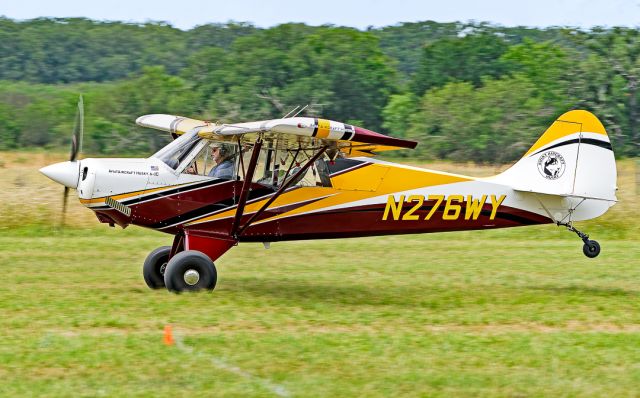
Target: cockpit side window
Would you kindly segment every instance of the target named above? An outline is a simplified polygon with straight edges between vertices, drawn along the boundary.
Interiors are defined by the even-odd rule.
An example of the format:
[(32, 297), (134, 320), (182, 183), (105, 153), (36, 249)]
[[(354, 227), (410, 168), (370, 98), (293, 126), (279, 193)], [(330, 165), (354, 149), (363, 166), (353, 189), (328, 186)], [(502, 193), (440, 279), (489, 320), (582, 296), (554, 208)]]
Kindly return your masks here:
[[(284, 183), (291, 180), (307, 161), (313, 156), (313, 152), (308, 151), (284, 148), (281, 149), (270, 143), (266, 143), (261, 150), (253, 177), (253, 182), (275, 189), (279, 188)], [(290, 186), (331, 186), (329, 175), (324, 159), (319, 159), (303, 173), (292, 181)], [(252, 151), (252, 148), (246, 148), (243, 152), (243, 163), (246, 168), (249, 163)], [(241, 170), (239, 175), (242, 177), (245, 174)]]
[(185, 159), (191, 163), (181, 172), (185, 173), (222, 179), (236, 179), (237, 165), (238, 160), (237, 151), (237, 145), (228, 143), (212, 142), (203, 142), (203, 147), (198, 147), (194, 150), (200, 152), (193, 156), (189, 156)]
[[(330, 187), (332, 186), (325, 159), (320, 158), (301, 175), (293, 181), (292, 186), (317, 186)], [(295, 174), (300, 170), (302, 164), (306, 163), (308, 158), (302, 161), (299, 165), (294, 165), (286, 179), (288, 180), (294, 178)]]
[(195, 147), (201, 139), (198, 135), (197, 131), (192, 131), (184, 134), (165, 147), (152, 156), (160, 159), (171, 168), (175, 170), (180, 164)]

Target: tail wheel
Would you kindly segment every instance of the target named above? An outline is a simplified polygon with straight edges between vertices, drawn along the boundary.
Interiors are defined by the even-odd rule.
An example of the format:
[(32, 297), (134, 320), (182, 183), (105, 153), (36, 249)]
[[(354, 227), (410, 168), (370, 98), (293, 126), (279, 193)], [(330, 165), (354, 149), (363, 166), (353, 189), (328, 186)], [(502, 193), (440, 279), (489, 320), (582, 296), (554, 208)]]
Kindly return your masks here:
[(598, 242), (594, 240), (589, 240), (589, 235), (578, 230), (573, 226), (571, 222), (563, 223), (557, 222), (557, 226), (565, 226), (568, 230), (577, 234), (584, 243), (583, 248), (583, 254), (589, 258), (593, 258), (597, 257), (600, 253), (600, 246)]
[(600, 252), (600, 246), (598, 242), (594, 240), (586, 240), (583, 246), (583, 252), (586, 256), (590, 258), (594, 258), (598, 256)]
[(189, 250), (178, 253), (168, 262), (164, 276), (164, 281), (167, 289), (176, 293), (187, 291), (214, 290), (217, 280), (217, 272), (213, 262), (204, 254), (198, 251), (193, 250)]
[(151, 252), (144, 261), (143, 270), (143, 277), (148, 287), (152, 289), (157, 289), (165, 287), (164, 274), (169, 258), (171, 247), (169, 246), (162, 246)]

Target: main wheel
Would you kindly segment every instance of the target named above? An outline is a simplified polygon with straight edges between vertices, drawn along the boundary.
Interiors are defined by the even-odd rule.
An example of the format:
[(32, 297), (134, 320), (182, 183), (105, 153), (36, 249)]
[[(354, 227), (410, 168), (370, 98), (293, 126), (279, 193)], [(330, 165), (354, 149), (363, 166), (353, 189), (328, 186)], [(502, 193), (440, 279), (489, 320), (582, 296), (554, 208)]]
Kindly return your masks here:
[(583, 246), (583, 252), (586, 256), (590, 258), (594, 258), (598, 256), (600, 252), (600, 246), (598, 242), (594, 240), (588, 240)]
[(178, 293), (185, 291), (214, 290), (217, 280), (217, 272), (213, 262), (206, 255), (201, 252), (193, 250), (188, 250), (179, 253), (172, 257), (167, 266), (164, 276), (164, 281), (168, 290)]
[(162, 246), (152, 251), (147, 257), (144, 262), (143, 269), (143, 277), (148, 287), (152, 289), (157, 289), (165, 287), (164, 274), (169, 258), (171, 247), (169, 246)]

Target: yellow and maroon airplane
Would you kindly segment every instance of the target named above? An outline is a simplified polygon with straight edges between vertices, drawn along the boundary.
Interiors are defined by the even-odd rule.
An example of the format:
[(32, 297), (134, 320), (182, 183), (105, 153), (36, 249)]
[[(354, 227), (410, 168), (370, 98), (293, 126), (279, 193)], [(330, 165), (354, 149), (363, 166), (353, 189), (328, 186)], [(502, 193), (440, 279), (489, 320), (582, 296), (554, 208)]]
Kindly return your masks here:
[(76, 159), (81, 144), (82, 104), (73, 143), (71, 161), (46, 166), (40, 171), (53, 180), (77, 190), (81, 203), (95, 212), (100, 222), (127, 227), (130, 223), (174, 235), (173, 245), (156, 249), (147, 258), (143, 267), (144, 279), (150, 288), (167, 288), (174, 292), (215, 289), (217, 272), (213, 262), (239, 242), (263, 242), (266, 246), (275, 241), (340, 238), (381, 235), (486, 229), (551, 223), (567, 227), (584, 241), (583, 253), (593, 258), (601, 252), (599, 244), (574, 228), (573, 222), (599, 217), (616, 203), (616, 168), (612, 148), (604, 127), (593, 114), (579, 109), (565, 113), (554, 122), (515, 165), (498, 175), (487, 178), (477, 178), (414, 167), (373, 159), (373, 155), (381, 151), (416, 147), (416, 142), (391, 137), (344, 123), (309, 117), (293, 117), (237, 124), (219, 124), (170, 115), (146, 115), (137, 119), (138, 125), (170, 132), (176, 139), (149, 158), (123, 159)]

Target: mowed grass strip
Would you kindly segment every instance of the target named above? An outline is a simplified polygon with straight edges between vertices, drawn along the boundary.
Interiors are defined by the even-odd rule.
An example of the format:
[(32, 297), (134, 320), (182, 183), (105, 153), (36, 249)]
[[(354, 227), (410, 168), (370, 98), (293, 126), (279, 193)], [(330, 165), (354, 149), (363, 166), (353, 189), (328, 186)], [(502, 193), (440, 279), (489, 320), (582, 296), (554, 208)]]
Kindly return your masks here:
[[(113, 229), (67, 230), (62, 235), (35, 231), (0, 235), (0, 270), (5, 280), (0, 293), (0, 396), (160, 396), (177, 395), (210, 396), (277, 396), (261, 380), (280, 386), (291, 396), (606, 396), (636, 396), (640, 382), (640, 292), (639, 244), (635, 239), (600, 239), (604, 251), (596, 260), (583, 257), (579, 239), (551, 225), (521, 229), (305, 242), (275, 243), (268, 251), (258, 244), (241, 244), (217, 261), (219, 280), (215, 293), (175, 295), (145, 288), (140, 267), (148, 251), (171, 242), (167, 235), (133, 228), (122, 231)], [(189, 349), (162, 345), (163, 327), (170, 323)], [(240, 372), (219, 366), (224, 363)]]
[[(287, 396), (443, 396), (526, 396), (635, 397), (640, 378), (638, 345), (640, 341), (638, 334), (557, 332), (553, 333), (515, 333), (480, 335), (459, 332), (437, 333), (359, 333), (295, 334), (273, 331), (257, 336), (248, 332), (191, 337), (186, 342), (199, 354), (161, 345), (157, 335), (130, 333), (47, 334), (39, 339), (8, 340), (13, 344), (20, 344), (25, 353), (18, 359), (0, 353), (4, 368), (0, 391), (5, 396), (278, 396), (260, 380), (265, 380), (287, 392)], [(221, 360), (252, 375), (247, 377), (217, 366)]]

